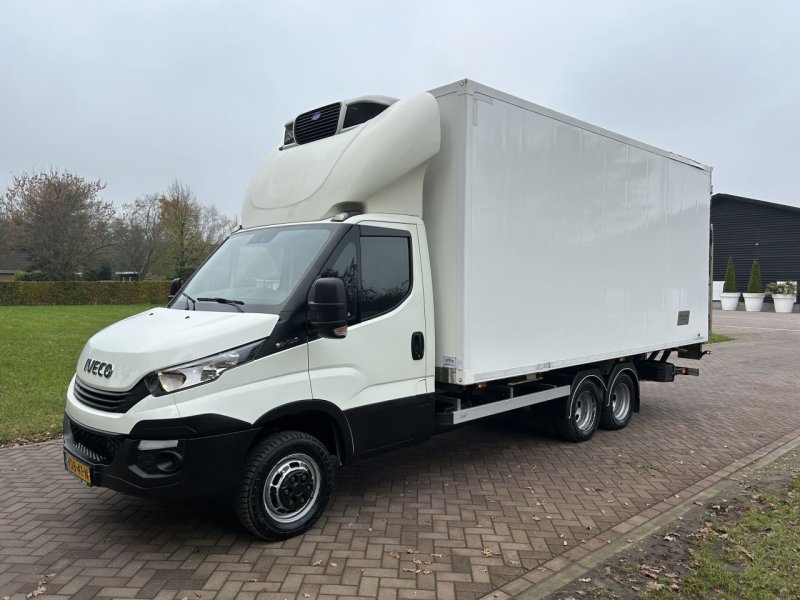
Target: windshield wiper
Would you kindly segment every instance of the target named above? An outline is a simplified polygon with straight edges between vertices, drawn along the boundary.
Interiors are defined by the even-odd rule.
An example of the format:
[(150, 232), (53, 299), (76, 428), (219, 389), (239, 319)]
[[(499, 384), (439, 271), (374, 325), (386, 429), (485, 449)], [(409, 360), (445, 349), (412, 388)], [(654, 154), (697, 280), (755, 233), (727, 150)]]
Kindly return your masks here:
[(222, 297), (201, 297), (196, 300), (203, 302), (215, 302), (223, 304), (231, 305), (238, 311), (243, 313), (244, 311), (240, 306), (245, 304), (243, 301), (224, 298)]
[[(196, 310), (196, 303), (195, 299), (194, 299), (186, 293), (185, 292), (181, 292), (182, 295), (192, 302), (192, 310)], [(187, 311), (188, 309), (188, 302), (187, 304)]]

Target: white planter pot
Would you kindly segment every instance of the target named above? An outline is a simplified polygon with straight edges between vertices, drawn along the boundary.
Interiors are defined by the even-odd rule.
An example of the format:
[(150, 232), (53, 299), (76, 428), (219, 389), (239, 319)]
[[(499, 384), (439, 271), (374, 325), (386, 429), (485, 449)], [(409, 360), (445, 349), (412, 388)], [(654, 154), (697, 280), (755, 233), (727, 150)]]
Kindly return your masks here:
[(742, 293), (745, 303), (746, 311), (751, 312), (760, 312), (762, 308), (763, 302), (765, 295), (764, 293)]
[(772, 297), (773, 297), (775, 312), (784, 313), (791, 313), (793, 309), (793, 305), (795, 301), (795, 295), (779, 294), (773, 294)]
[(726, 293), (722, 292), (724, 293), (720, 293), (720, 298), (721, 306), (722, 310), (737, 310), (740, 294), (739, 292), (731, 293)]

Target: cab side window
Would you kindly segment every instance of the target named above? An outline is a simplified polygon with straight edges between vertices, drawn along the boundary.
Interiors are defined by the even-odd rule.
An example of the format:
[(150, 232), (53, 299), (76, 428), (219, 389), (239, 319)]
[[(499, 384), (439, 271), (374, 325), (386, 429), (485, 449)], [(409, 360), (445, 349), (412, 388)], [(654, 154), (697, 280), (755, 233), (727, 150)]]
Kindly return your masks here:
[(399, 306), (408, 295), (411, 288), (411, 264), (410, 237), (403, 235), (382, 236), (378, 235), (370, 235), (361, 237), (362, 289), (362, 300), (361, 311), (362, 321), (390, 311)]
[(342, 280), (346, 291), (348, 315), (348, 322), (351, 324), (357, 320), (358, 314), (357, 297), (358, 299), (359, 278), (357, 258), (357, 250), (355, 242), (349, 241), (344, 246), (339, 249), (338, 253), (324, 270), (321, 275), (323, 277), (335, 277)]

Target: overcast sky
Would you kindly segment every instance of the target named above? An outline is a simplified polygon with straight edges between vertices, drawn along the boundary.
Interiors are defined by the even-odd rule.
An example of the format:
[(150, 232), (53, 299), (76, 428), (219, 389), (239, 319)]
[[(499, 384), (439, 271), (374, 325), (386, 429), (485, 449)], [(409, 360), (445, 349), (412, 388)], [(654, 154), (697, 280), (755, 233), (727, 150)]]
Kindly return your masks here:
[(70, 1), (0, 0), (0, 190), (9, 184), (14, 173), (52, 168), (64, 169), (108, 183), (103, 196), (119, 205), (147, 193), (162, 191), (176, 177), (192, 187), (201, 201), (236, 215), (251, 175), (270, 149), (281, 144), (283, 123), (300, 112), (333, 101), (372, 93), (403, 97), (466, 77), (570, 115), (714, 166), (714, 190), (800, 206), (800, 1), (557, 1), (541, 2), (330, 1), (260, 2), (142, 1)]

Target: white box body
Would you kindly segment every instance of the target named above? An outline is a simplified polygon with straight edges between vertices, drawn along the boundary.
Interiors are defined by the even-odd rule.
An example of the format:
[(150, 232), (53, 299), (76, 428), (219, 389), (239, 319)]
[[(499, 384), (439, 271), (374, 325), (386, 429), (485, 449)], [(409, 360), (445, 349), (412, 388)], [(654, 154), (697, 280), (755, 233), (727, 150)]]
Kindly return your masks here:
[(709, 332), (709, 232), (711, 168), (571, 118), (465, 79), (432, 91), (439, 104), (442, 132), (441, 151), (430, 164), (424, 183), (423, 213), (431, 255), (435, 306), (437, 379), (464, 385), (707, 341)]

